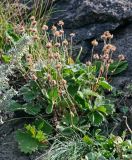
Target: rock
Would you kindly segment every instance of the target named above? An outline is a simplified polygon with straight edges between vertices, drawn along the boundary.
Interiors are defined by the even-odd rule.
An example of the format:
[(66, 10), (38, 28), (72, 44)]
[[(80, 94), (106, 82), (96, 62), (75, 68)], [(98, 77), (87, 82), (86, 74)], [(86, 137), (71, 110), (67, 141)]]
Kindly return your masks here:
[[(53, 15), (52, 20), (53, 22), (57, 22), (59, 20), (63, 19), (65, 23), (65, 28), (70, 29), (76, 29), (83, 28), (88, 26), (103, 23), (101, 24), (114, 23), (115, 25), (119, 24), (118, 25), (124, 22), (124, 20), (132, 21), (132, 11), (131, 9), (132, 5), (132, 1), (130, 0), (85, 0), (59, 0), (54, 7), (56, 12)], [(104, 28), (106, 31), (105, 27)]]

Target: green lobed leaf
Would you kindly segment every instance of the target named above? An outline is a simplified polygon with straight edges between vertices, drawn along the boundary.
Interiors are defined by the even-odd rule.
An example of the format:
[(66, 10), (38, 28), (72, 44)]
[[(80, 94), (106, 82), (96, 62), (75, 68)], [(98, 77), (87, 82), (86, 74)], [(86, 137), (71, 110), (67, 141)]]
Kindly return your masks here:
[(106, 113), (106, 108), (103, 106), (99, 106), (98, 108), (97, 106), (95, 110), (99, 111), (106, 114), (107, 112)]
[(105, 119), (104, 115), (101, 113), (96, 111), (89, 114), (89, 119), (91, 123), (95, 126), (97, 126), (101, 125), (101, 124)]
[(10, 106), (10, 111), (24, 110), (25, 112), (31, 115), (37, 115), (41, 110), (41, 108), (42, 106), (38, 104), (31, 103), (27, 103), (22, 105), (14, 101), (13, 101)]
[(53, 101), (57, 100), (59, 96), (58, 92), (58, 88), (56, 87), (49, 89), (48, 92), (48, 96), (51, 101)]
[(19, 145), (20, 150), (26, 154), (28, 153), (31, 154), (31, 153), (36, 151), (37, 150), (38, 150), (39, 143), (36, 139), (32, 137), (27, 133), (23, 132), (19, 130), (16, 132), (16, 139)]

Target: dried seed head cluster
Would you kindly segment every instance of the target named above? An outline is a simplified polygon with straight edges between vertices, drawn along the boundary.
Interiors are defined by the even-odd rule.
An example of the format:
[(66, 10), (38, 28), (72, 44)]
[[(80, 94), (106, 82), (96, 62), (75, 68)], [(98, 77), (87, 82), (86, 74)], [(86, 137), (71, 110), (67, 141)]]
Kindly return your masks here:
[(61, 37), (64, 33), (64, 31), (62, 30), (58, 31), (56, 31), (52, 34), (57, 37)]
[(102, 39), (106, 41), (107, 40), (109, 40), (113, 38), (113, 34), (112, 34), (108, 31), (104, 32), (104, 33), (101, 37)]
[(103, 49), (104, 53), (105, 54), (109, 54), (111, 52), (109, 51), (115, 52), (116, 51), (116, 47), (114, 45), (110, 44), (106, 44)]
[[(110, 41), (113, 37), (113, 35), (108, 31), (106, 31), (106, 33), (105, 31), (101, 37), (104, 41), (104, 46), (102, 52), (102, 53), (99, 57), (99, 54), (94, 53), (94, 47), (98, 45), (98, 43), (96, 39), (91, 42), (92, 46), (93, 44), (92, 57), (93, 59), (98, 60), (100, 59), (103, 63), (101, 63), (100, 71), (99, 74), (99, 78), (104, 72), (106, 76), (106, 80), (107, 78), (108, 71), (110, 64), (112, 64), (114, 60), (112, 58), (113, 52), (117, 51), (116, 50), (116, 46), (110, 43), (112, 42)], [(125, 56), (122, 54), (121, 53), (118, 57), (119, 61), (121, 61), (125, 60)], [(86, 65), (90, 66), (90, 62), (88, 62), (90, 61), (86, 62)]]

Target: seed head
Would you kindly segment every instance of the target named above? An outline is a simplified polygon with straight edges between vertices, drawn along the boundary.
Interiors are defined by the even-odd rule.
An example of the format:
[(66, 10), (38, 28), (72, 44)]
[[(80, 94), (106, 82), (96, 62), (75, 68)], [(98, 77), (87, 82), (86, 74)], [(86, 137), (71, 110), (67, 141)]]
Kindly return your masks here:
[(104, 54), (102, 57), (103, 60), (108, 60), (109, 58), (109, 54)]
[(33, 28), (32, 27), (31, 32), (36, 33), (37, 33), (37, 29)]
[(125, 56), (122, 54), (121, 53), (118, 57), (119, 60), (121, 61), (125, 60)]
[(64, 24), (64, 23), (61, 19), (58, 23), (59, 26), (63, 26)]
[(26, 31), (25, 30), (24, 26), (20, 26), (19, 31), (20, 32), (22, 33)]
[(33, 38), (35, 40), (39, 40), (40, 39), (38, 35), (34, 35)]
[(67, 46), (68, 46), (68, 41), (65, 39), (62, 43), (62, 45)]
[(35, 16), (31, 16), (30, 19), (32, 21), (36, 20), (35, 19)]
[(96, 39), (91, 42), (91, 43), (93, 46), (97, 46), (98, 44), (97, 40)]
[(53, 43), (49, 42), (46, 44), (46, 48), (49, 48), (47, 49), (52, 48), (52, 44)]
[(32, 21), (31, 25), (34, 26), (36, 26), (37, 22), (38, 21), (33, 20), (35, 21)]
[(113, 52), (116, 51), (116, 47), (114, 45), (110, 44), (106, 44), (103, 49), (104, 53), (108, 54), (111, 50)]
[(54, 87), (57, 83), (56, 80), (52, 80), (51, 83)]
[(63, 64), (59, 63), (56, 65), (56, 69), (59, 70), (62, 68), (62, 65)]
[(54, 34), (56, 37), (61, 37), (61, 35), (59, 31), (55, 31)]
[(113, 63), (113, 59), (109, 59), (108, 62), (108, 63), (112, 64), (110, 63)]
[(61, 30), (59, 31), (61, 36), (62, 35), (64, 34), (64, 30)]
[(48, 30), (48, 26), (47, 25), (43, 25), (42, 28), (42, 30), (47, 31)]
[(63, 79), (62, 78), (61, 83), (62, 85), (66, 85), (67, 83), (67, 81)]
[(57, 28), (54, 24), (51, 29), (53, 32), (57, 31)]
[(49, 59), (53, 59), (54, 57), (52, 53), (51, 52), (48, 56)]
[(94, 54), (93, 57), (93, 59), (98, 60), (99, 59), (99, 55), (98, 54)]
[(102, 36), (100, 37), (105, 40), (110, 39), (114, 38), (113, 37), (113, 33), (112, 35), (109, 31), (105, 31), (107, 32), (104, 32)]
[(70, 36), (73, 37), (75, 36), (75, 33), (71, 33)]
[(55, 42), (55, 47), (60, 47), (61, 44), (57, 42), (56, 44)]
[(57, 51), (54, 55), (55, 60), (56, 59), (60, 59), (60, 55)]
[(91, 61), (87, 61), (86, 64), (87, 66), (91, 66), (92, 65)]
[(26, 57), (26, 59), (32, 59), (32, 54), (28, 54)]

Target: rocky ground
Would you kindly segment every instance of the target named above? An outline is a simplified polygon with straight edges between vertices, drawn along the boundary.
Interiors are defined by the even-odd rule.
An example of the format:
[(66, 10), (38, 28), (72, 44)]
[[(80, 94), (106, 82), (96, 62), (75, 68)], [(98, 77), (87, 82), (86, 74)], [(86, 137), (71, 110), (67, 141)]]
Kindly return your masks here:
[[(107, 30), (111, 31), (114, 35), (113, 43), (117, 46), (117, 55), (124, 53), (128, 61), (129, 66), (126, 72), (118, 76), (113, 78), (113, 85), (122, 90), (126, 93), (125, 97), (120, 104), (120, 105), (125, 101), (129, 108), (128, 114), (130, 127), (132, 128), (132, 95), (128, 93), (127, 88), (128, 84), (132, 84), (132, 0), (73, 0), (57, 0), (54, 5), (55, 11), (49, 23), (57, 23), (58, 20), (64, 20), (66, 33), (74, 32), (76, 33), (75, 42), (76, 45), (75, 50), (79, 50), (80, 46), (84, 46), (83, 47), (82, 61), (86, 61), (90, 54), (91, 47), (89, 42), (93, 39), (96, 38), (102, 43), (99, 38), (102, 33)], [(0, 126), (0, 160), (35, 160), (36, 155), (30, 156), (29, 155), (25, 156), (19, 152), (14, 137), (15, 130), (21, 127), (23, 123), (19, 125), (18, 121), (12, 121), (4, 124)], [(122, 118), (118, 126), (119, 131), (123, 124), (125, 129), (125, 125)], [(120, 99), (122, 97), (119, 97), (119, 101)]]

